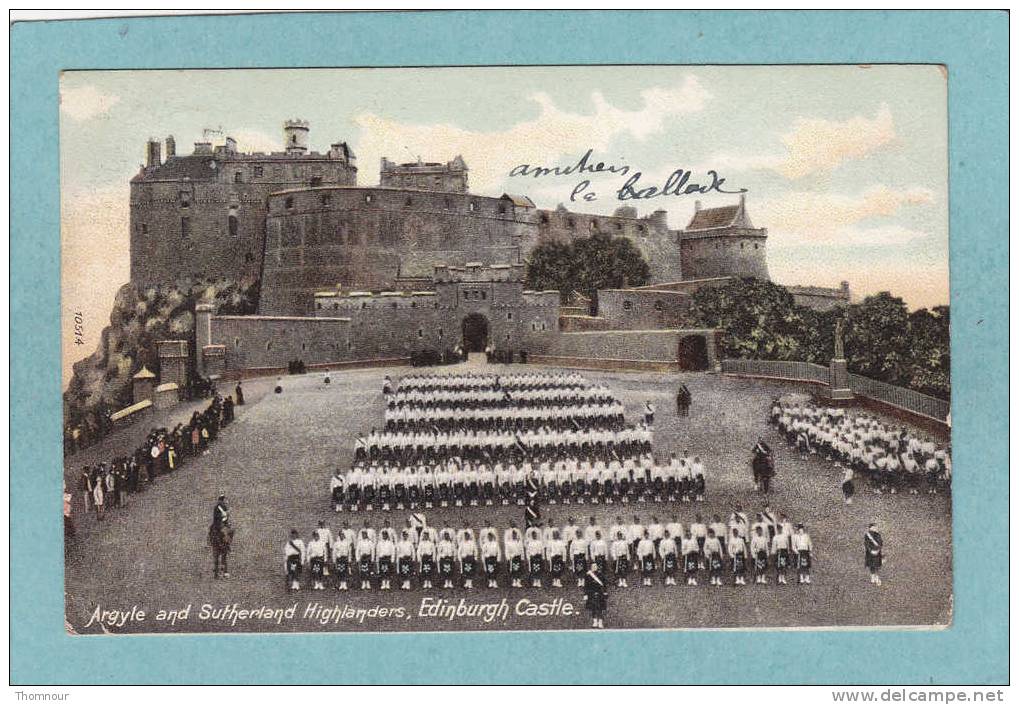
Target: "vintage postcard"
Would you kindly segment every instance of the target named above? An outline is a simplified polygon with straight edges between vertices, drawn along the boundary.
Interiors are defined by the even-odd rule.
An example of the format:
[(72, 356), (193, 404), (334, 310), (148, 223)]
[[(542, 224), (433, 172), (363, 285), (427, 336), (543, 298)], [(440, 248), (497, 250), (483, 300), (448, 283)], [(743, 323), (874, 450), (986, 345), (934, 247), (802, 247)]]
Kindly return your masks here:
[(953, 595), (947, 71), (942, 65), (649, 66), (64, 71), (59, 83), (66, 630), (74, 635), (272, 632), (380, 632), (947, 627), (953, 623)]

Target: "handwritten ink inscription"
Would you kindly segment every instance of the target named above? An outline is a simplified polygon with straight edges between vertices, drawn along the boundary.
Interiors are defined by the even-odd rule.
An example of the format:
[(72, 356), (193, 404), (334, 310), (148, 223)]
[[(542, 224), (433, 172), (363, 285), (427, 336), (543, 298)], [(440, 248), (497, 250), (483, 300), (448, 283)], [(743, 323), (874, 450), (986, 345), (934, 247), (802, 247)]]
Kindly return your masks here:
[[(703, 178), (697, 177), (691, 171), (681, 168), (675, 169), (662, 184), (650, 185), (641, 181), (643, 174), (628, 164), (613, 164), (593, 160), (593, 149), (588, 149), (575, 163), (565, 166), (546, 166), (526, 164), (519, 164), (509, 171), (509, 177), (526, 177), (539, 178), (592, 174), (611, 174), (628, 177), (615, 192), (616, 199), (621, 201), (644, 200), (666, 196), (679, 197), (694, 194), (720, 193), (727, 194), (747, 193), (746, 188), (730, 189), (725, 187), (726, 179), (712, 169), (707, 170)], [(590, 179), (585, 178), (575, 185), (570, 194), (571, 203), (580, 200), (589, 202), (597, 200), (598, 194), (592, 189)]]

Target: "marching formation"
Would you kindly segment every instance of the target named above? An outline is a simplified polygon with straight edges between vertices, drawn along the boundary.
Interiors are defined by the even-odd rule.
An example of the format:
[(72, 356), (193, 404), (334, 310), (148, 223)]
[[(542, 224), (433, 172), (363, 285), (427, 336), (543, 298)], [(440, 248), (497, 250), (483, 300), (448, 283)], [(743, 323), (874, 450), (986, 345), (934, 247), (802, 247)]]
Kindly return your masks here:
[(854, 474), (866, 477), (875, 493), (906, 491), (910, 494), (919, 494), (925, 484), (927, 493), (935, 494), (940, 490), (950, 490), (952, 472), (951, 449), (937, 446), (931, 438), (915, 435), (903, 427), (896, 428), (870, 415), (848, 413), (842, 408), (822, 407), (812, 403), (783, 404), (780, 400), (774, 400), (770, 413), (770, 420), (785, 437), (789, 444), (796, 447), (802, 455), (819, 454), (844, 466), (843, 489), (846, 494), (847, 503), (851, 503)]
[(397, 390), (387, 376), (383, 385), (386, 407), (386, 428), (356, 439), (354, 466), (345, 474), (338, 470), (330, 480), (331, 503), (335, 511), (381, 510), (524, 503), (528, 500), (552, 504), (666, 501), (703, 501), (706, 487), (704, 464), (687, 452), (664, 463), (652, 455), (653, 407), (646, 405), (643, 422), (632, 426), (625, 425), (622, 405), (605, 386), (593, 386), (577, 373), (530, 373), (515, 375), (410, 376), (402, 379)]
[(725, 521), (718, 515), (707, 518), (697, 513), (685, 526), (676, 516), (666, 519), (633, 517), (631, 522), (618, 515), (611, 525), (601, 526), (593, 515), (584, 526), (571, 519), (563, 526), (539, 523), (522, 529), (514, 522), (499, 530), (489, 522), (477, 529), (465, 521), (460, 528), (428, 526), (421, 515), (413, 515), (399, 530), (386, 522), (377, 529), (367, 521), (353, 529), (348, 521), (335, 533), (321, 521), (306, 544), (295, 528), (284, 546), (284, 565), (288, 589), (299, 590), (305, 568), (309, 571), (312, 590), (324, 590), (328, 580), (335, 590), (404, 589), (474, 589), (476, 580), (483, 580), (488, 588), (508, 587), (560, 588), (571, 579), (582, 588), (586, 572), (595, 564), (599, 574), (613, 578), (617, 587), (628, 587), (632, 574), (639, 574), (641, 586), (652, 586), (660, 577), (663, 585), (675, 586), (681, 573), (687, 585), (696, 586), (705, 575), (710, 585), (746, 585), (748, 575), (758, 584), (767, 584), (772, 572), (778, 584), (787, 584), (787, 574), (795, 571), (799, 584), (810, 584), (813, 545), (804, 525), (766, 507), (752, 517), (737, 506)]

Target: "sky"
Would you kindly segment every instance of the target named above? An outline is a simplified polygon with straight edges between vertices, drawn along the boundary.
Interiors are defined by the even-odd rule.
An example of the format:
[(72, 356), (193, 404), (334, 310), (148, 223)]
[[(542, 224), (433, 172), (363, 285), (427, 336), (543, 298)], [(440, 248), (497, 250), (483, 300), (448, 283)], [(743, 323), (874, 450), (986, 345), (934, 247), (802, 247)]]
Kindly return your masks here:
[[(706, 171), (715, 170), (728, 191), (744, 190), (752, 224), (768, 229), (768, 263), (772, 279), (782, 284), (833, 286), (848, 280), (856, 299), (887, 289), (915, 308), (948, 304), (947, 77), (938, 66), (863, 66), (601, 67), (596, 66), (391, 69), (76, 71), (61, 74), (60, 124), (64, 380), (69, 381), (71, 363), (92, 353), (108, 320), (116, 290), (129, 279), (128, 183), (143, 162), (146, 139), (174, 135), (178, 154), (188, 154), (206, 127), (234, 137), (241, 151), (280, 151), (284, 119), (309, 120), (311, 149), (323, 152), (334, 142), (346, 141), (357, 154), (360, 185), (378, 184), (379, 159), (446, 161), (460, 153), (468, 164), (471, 191), (483, 195), (526, 194), (542, 209), (562, 203), (573, 210), (608, 214), (623, 204), (616, 195), (623, 182), (639, 170), (641, 187), (663, 184), (676, 168), (693, 172), (692, 181), (711, 183)], [(593, 162), (630, 167), (628, 176), (606, 173), (589, 177), (594, 200), (569, 202), (578, 176), (509, 176), (518, 165), (564, 167), (575, 163), (590, 148)], [(737, 195), (713, 193), (626, 201), (642, 215), (664, 208), (671, 228), (685, 227), (698, 199), (705, 207), (735, 203)], [(73, 345), (74, 315), (82, 313), (85, 345)]]

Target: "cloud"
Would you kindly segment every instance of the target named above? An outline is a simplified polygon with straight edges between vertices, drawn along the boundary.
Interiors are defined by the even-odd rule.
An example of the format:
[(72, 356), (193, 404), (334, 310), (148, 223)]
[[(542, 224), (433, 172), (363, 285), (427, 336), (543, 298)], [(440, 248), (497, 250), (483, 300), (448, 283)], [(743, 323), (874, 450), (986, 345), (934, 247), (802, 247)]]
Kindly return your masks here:
[(898, 245), (927, 236), (927, 233), (889, 222), (868, 224), (866, 221), (894, 216), (905, 207), (929, 204), (935, 198), (930, 190), (917, 187), (901, 190), (894, 190), (879, 184), (855, 196), (827, 193), (790, 192), (777, 199), (763, 202), (753, 209), (752, 218), (769, 228), (770, 241), (780, 246), (823, 243), (849, 246), (874, 245), (885, 246)]
[(90, 84), (74, 88), (62, 89), (60, 93), (60, 109), (71, 118), (76, 121), (84, 121), (108, 113), (110, 109), (120, 101), (120, 97), (112, 94), (103, 93)]
[(471, 190), (481, 193), (497, 187), (512, 168), (522, 163), (555, 166), (555, 159), (567, 155), (578, 159), (586, 149), (607, 150), (615, 138), (628, 134), (640, 141), (664, 130), (670, 119), (702, 110), (712, 96), (692, 74), (676, 86), (651, 88), (641, 92), (642, 106), (636, 110), (627, 110), (614, 106), (598, 91), (591, 95), (592, 113), (579, 113), (561, 109), (546, 93), (535, 93), (528, 99), (538, 106), (538, 115), (503, 130), (487, 132), (469, 130), (452, 124), (419, 124), (403, 123), (371, 113), (364, 113), (354, 118), (361, 132), (356, 143), (362, 164), (376, 164), (382, 156), (398, 157), (410, 151), (427, 159), (449, 159), (461, 153), (470, 168)]
[(882, 104), (873, 118), (855, 116), (844, 121), (835, 121), (813, 118), (801, 118), (796, 120), (791, 130), (779, 137), (785, 148), (785, 153), (748, 155), (724, 152), (714, 155), (708, 162), (719, 171), (771, 170), (791, 180), (797, 180), (810, 175), (828, 173), (847, 161), (860, 159), (892, 143), (896, 136), (894, 122), (890, 109), (886, 104)]

